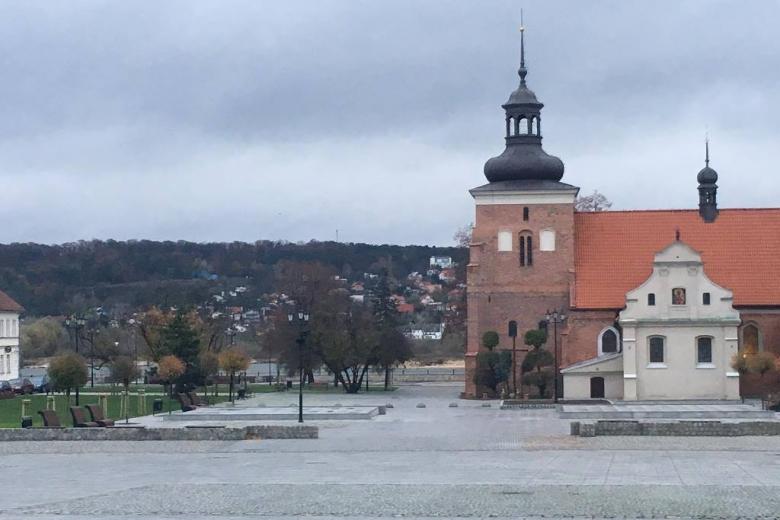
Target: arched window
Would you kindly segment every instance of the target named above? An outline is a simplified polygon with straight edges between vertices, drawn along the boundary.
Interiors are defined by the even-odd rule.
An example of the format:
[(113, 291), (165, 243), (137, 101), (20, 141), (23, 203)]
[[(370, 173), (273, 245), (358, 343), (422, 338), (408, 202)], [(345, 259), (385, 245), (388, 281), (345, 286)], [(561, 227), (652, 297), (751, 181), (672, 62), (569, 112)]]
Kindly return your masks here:
[(619, 352), (619, 335), (617, 330), (613, 327), (606, 327), (600, 334), (598, 338), (598, 355), (601, 355)]
[(525, 117), (521, 116), (518, 120), (518, 130), (517, 135), (527, 134), (527, 120)]
[(538, 130), (537, 119), (536, 117), (531, 117), (530, 120), (530, 131), (529, 133), (533, 135), (537, 135)]
[(744, 325), (741, 331), (741, 343), (740, 348), (748, 353), (755, 353), (762, 350), (762, 344), (760, 331), (756, 325), (752, 323)]
[(528, 221), (529, 219), (529, 209), (528, 207), (524, 207), (523, 210), (523, 221)]
[(663, 337), (659, 336), (649, 337), (649, 365), (663, 365), (665, 361), (665, 341)]
[(713, 362), (712, 347), (712, 337), (698, 337), (696, 345), (697, 351), (696, 353), (697, 365), (707, 365), (711, 366)]
[(655, 306), (655, 294), (653, 293), (648, 293), (647, 298), (647, 305), (650, 306)]
[(519, 260), (520, 266), (529, 266), (533, 265), (533, 242), (531, 233), (528, 231), (524, 231), (519, 234)]

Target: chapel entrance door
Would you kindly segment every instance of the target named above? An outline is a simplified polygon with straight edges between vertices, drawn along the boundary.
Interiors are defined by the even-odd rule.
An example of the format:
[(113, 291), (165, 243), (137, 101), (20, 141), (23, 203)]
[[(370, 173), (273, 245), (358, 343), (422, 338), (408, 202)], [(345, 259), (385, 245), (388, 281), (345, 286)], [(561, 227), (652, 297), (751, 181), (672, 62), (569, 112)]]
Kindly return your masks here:
[(605, 398), (605, 383), (603, 377), (592, 377), (590, 380), (590, 398)]

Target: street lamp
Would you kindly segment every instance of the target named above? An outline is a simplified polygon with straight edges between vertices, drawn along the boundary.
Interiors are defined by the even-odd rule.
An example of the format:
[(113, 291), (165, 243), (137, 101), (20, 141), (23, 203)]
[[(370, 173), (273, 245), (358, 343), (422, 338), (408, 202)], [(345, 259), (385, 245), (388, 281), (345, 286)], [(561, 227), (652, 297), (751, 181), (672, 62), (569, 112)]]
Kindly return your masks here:
[[(512, 358), (511, 363), (512, 367), (513, 397), (517, 397), (516, 365), (516, 348), (517, 326), (517, 322), (513, 320), (508, 322), (508, 334), (512, 339)], [(522, 398), (522, 386), (521, 389), (521, 393), (520, 398)]]
[[(66, 328), (73, 334), (74, 344), (76, 354), (79, 354), (79, 344), (80, 330), (84, 328), (86, 321), (83, 317), (69, 316), (71, 317), (66, 318), (65, 323)], [(79, 406), (79, 386), (76, 386), (75, 393), (76, 406)]]
[(551, 312), (548, 310), (545, 315), (545, 322), (553, 324), (554, 348), (554, 389), (553, 387), (554, 402), (557, 403), (559, 398), (559, 386), (558, 382), (559, 378), (559, 361), (558, 352), (557, 329), (557, 325), (564, 322), (566, 320), (567, 316), (556, 309)]
[(304, 373), (303, 347), (308, 333), (307, 326), (310, 317), (307, 312), (299, 311), (296, 313), (288, 313), (288, 320), (290, 324), (297, 323), (299, 333), (296, 342), (298, 346), (299, 362), (299, 405), (298, 422), (303, 424), (303, 398), (302, 393)]

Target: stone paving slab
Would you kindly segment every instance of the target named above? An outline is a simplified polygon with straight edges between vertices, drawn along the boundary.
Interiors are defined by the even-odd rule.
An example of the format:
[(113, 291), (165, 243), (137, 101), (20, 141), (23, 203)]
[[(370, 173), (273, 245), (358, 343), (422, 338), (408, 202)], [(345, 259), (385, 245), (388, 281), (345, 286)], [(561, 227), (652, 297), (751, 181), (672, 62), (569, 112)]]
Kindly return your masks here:
[(718, 519), (757, 518), (776, 518), (780, 507), (780, 498), (774, 489), (751, 486), (623, 486), (619, 485), (587, 486), (545, 485), (541, 486), (499, 485), (402, 485), (280, 484), (190, 484), (184, 483), (139, 487), (120, 492), (3, 511), (3, 515), (82, 515), (102, 518), (117, 512), (117, 506), (121, 504), (123, 514), (130, 516), (177, 515), (182, 518), (198, 515), (219, 515), (226, 512), (238, 517), (275, 515), (288, 516), (317, 514), (341, 517), (378, 517), (423, 516), (436, 512), (437, 517), (485, 517), (489, 516), (586, 517), (674, 518), (687, 517)]

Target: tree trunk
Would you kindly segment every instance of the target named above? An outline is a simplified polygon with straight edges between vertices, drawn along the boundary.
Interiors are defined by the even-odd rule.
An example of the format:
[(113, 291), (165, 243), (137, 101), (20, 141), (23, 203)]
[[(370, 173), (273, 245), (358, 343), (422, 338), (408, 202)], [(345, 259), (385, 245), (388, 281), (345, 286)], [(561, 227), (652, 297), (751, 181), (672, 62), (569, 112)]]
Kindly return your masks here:
[(389, 388), (390, 368), (386, 366), (385, 368), (384, 387), (385, 392), (389, 390)]
[(233, 398), (234, 382), (234, 375), (231, 371), (229, 385), (229, 399), (233, 404), (234, 402)]

